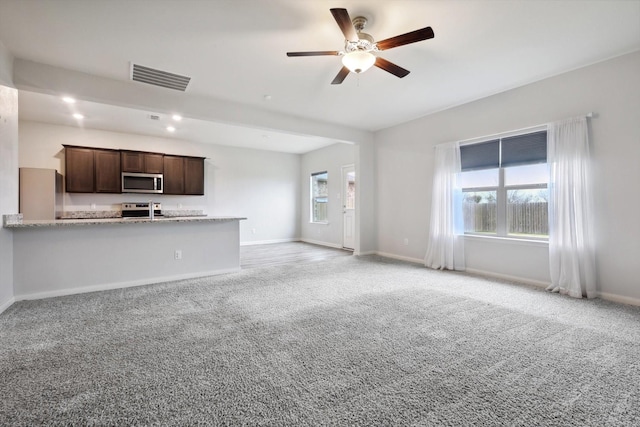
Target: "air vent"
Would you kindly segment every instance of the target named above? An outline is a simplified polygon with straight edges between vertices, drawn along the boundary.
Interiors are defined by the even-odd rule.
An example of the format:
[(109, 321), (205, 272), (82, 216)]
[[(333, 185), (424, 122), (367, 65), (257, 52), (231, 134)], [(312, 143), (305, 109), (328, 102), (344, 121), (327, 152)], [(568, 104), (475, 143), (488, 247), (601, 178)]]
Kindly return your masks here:
[(149, 114), (149, 119), (158, 121), (160, 118), (160, 116), (155, 114)]
[(191, 79), (190, 77), (183, 76), (143, 66), (136, 64), (132, 64), (131, 76), (132, 80), (158, 86), (182, 91), (184, 92)]

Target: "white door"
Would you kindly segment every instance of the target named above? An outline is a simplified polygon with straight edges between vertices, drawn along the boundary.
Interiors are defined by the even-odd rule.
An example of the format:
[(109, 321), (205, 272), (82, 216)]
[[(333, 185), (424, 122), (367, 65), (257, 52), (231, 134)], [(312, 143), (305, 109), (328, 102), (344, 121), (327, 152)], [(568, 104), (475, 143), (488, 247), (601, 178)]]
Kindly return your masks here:
[(349, 249), (355, 249), (355, 199), (356, 195), (355, 186), (356, 184), (355, 165), (349, 165), (347, 166), (343, 166), (342, 171), (343, 191), (342, 189), (343, 198), (343, 247)]

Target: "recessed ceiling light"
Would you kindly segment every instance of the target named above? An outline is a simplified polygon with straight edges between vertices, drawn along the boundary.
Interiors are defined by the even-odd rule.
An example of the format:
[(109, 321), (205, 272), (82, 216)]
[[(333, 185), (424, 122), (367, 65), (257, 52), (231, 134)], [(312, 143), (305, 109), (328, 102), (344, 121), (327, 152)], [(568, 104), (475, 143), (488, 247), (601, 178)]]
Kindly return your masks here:
[(84, 115), (78, 113), (74, 113), (73, 116), (74, 118), (79, 119), (79, 120), (84, 118)]
[(63, 97), (62, 100), (67, 103), (72, 104), (76, 102), (76, 100), (74, 98), (66, 96), (67, 97)]
[(178, 115), (179, 114), (175, 114), (172, 116), (173, 120), (177, 121), (181, 121), (182, 120), (182, 116)]
[(176, 128), (172, 126), (167, 126), (166, 129), (169, 132), (175, 132)]

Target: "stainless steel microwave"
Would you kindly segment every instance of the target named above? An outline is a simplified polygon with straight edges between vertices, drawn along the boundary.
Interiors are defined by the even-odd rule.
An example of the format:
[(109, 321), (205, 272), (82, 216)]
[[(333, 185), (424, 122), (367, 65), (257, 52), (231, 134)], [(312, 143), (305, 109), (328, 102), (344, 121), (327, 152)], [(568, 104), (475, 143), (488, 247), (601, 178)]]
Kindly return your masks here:
[(122, 172), (122, 193), (163, 193), (163, 174), (152, 174), (140, 173)]

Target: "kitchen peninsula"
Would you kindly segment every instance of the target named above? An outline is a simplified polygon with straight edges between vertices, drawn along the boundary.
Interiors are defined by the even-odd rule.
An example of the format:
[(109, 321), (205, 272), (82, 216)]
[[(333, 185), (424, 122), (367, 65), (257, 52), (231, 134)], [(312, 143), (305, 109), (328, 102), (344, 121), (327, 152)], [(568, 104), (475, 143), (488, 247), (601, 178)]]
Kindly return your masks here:
[(232, 272), (240, 270), (239, 247), (239, 221), (247, 218), (202, 216), (194, 217), (82, 219), (20, 221), (19, 217), (5, 216), (4, 227), (13, 231), (14, 253), (14, 290), (16, 299), (33, 299), (142, 285)]

